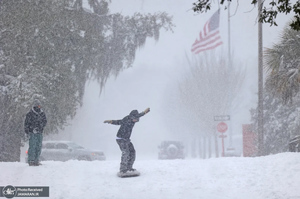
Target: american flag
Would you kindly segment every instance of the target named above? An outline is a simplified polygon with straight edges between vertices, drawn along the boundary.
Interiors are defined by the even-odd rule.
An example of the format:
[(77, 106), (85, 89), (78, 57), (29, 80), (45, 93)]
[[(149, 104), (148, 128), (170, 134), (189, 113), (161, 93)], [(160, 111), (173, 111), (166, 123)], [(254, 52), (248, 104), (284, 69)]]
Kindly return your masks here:
[(213, 49), (222, 44), (224, 44), (223, 43), (220, 36), (219, 27), (220, 10), (217, 10), (212, 16), (205, 24), (203, 29), (204, 30), (199, 33), (199, 41), (197, 38), (196, 40), (192, 46), (191, 51), (196, 54), (197, 54), (203, 51)]

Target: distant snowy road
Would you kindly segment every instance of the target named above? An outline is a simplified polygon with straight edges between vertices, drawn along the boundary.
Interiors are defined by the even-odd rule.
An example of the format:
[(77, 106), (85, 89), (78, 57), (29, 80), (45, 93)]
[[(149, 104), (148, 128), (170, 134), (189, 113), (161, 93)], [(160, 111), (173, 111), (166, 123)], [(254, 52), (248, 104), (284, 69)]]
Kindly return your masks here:
[(78, 198), (101, 199), (217, 199), (300, 199), (300, 153), (286, 153), (269, 156), (254, 158), (224, 158), (201, 160), (197, 159), (179, 160), (137, 160), (134, 166), (141, 172), (141, 177), (119, 179), (116, 175), (119, 165), (119, 161), (113, 160), (89, 162), (81, 161), (55, 162), (50, 161), (46, 162), (41, 167), (30, 167), (24, 163), (0, 163), (1, 172), (0, 177), (0, 186), (12, 185), (15, 186), (50, 186), (50, 198), (57, 199), (74, 199)]

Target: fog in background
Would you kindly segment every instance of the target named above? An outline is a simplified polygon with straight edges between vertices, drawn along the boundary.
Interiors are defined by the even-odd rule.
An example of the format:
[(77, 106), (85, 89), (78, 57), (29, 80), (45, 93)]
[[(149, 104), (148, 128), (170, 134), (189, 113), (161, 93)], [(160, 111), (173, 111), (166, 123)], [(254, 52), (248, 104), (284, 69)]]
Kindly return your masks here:
[[(97, 83), (92, 81), (87, 84), (82, 107), (78, 111), (75, 119), (71, 121), (69, 125), (57, 135), (46, 139), (72, 140), (85, 147), (104, 151), (108, 159), (120, 158), (120, 151), (115, 139), (119, 126), (104, 124), (103, 121), (120, 119), (129, 114), (130, 110), (136, 109), (140, 112), (150, 106), (150, 113), (141, 118), (139, 123), (135, 125), (131, 138), (136, 149), (138, 159), (147, 158), (157, 158), (158, 148), (159, 143), (164, 140), (178, 140), (184, 137), (186, 142), (190, 136), (187, 126), (181, 126), (180, 129), (187, 129), (179, 138), (172, 131), (171, 125), (177, 125), (178, 121), (167, 122), (168, 112), (166, 106), (173, 101), (170, 96), (176, 88), (185, 73), (189, 68), (186, 57), (201, 56), (192, 54), (190, 50), (193, 43), (206, 22), (219, 7), (215, 3), (210, 11), (204, 14), (197, 14), (192, 11), (192, 4), (197, 0), (125, 0), (113, 0), (110, 8), (112, 13), (119, 12), (123, 15), (131, 15), (136, 12), (144, 13), (165, 12), (173, 16), (173, 22), (176, 26), (173, 33), (162, 31), (158, 42), (153, 39), (148, 39), (145, 46), (137, 51), (135, 62), (132, 67), (121, 72), (117, 78), (111, 77), (100, 95), (100, 87)], [(241, 151), (242, 124), (250, 123), (250, 116), (249, 109), (257, 107), (257, 93), (258, 89), (257, 72), (257, 42), (257, 8), (252, 6), (249, 1), (240, 1), (237, 9), (235, 0), (231, 6), (231, 47), (234, 58), (238, 63), (242, 63), (241, 67), (246, 68), (246, 77), (242, 89), (235, 102), (236, 109), (231, 112), (230, 129), (233, 135), (233, 146)], [(291, 16), (279, 15), (277, 21), (278, 27), (263, 26), (263, 37), (264, 47), (272, 47), (272, 43), (277, 43), (281, 32)], [(221, 7), (220, 29), (223, 45), (215, 49), (216, 55), (223, 53), (227, 55), (228, 43), (227, 12)], [(189, 145), (186, 150), (189, 151)]]

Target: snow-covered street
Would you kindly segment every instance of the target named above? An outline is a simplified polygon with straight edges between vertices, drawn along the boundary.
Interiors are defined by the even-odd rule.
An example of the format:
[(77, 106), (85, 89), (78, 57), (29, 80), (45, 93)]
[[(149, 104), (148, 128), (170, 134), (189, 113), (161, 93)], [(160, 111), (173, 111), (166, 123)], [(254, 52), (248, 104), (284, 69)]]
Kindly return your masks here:
[(119, 165), (119, 160), (96, 161), (92, 162), (82, 161), (54, 162), (50, 161), (43, 162), (43, 165), (39, 167), (30, 167), (23, 162), (10, 163), (0, 162), (1, 173), (0, 186), (50, 186), (50, 198), (57, 199), (83, 198), (98, 199), (201, 199), (300, 199), (300, 153), (283, 153), (264, 157), (248, 158), (239, 157), (225, 158), (215, 158), (203, 160), (197, 159), (175, 160), (137, 160), (134, 166), (141, 172), (141, 176), (133, 178), (118, 178), (116, 175)]

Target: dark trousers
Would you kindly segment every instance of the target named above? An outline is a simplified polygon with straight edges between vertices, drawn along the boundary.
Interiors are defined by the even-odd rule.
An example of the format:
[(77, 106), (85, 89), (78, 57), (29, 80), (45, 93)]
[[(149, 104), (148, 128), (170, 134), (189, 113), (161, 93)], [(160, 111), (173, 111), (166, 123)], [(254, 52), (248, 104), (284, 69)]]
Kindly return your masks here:
[(134, 163), (136, 157), (136, 153), (133, 145), (130, 140), (131, 139), (118, 139), (116, 140), (119, 146), (122, 153), (121, 161), (120, 166), (120, 170), (121, 172), (125, 172), (131, 169)]
[(29, 143), (28, 158), (28, 162), (39, 162), (39, 158), (41, 153), (42, 148), (42, 144), (43, 136), (41, 133), (33, 134), (35, 133), (30, 133)]

